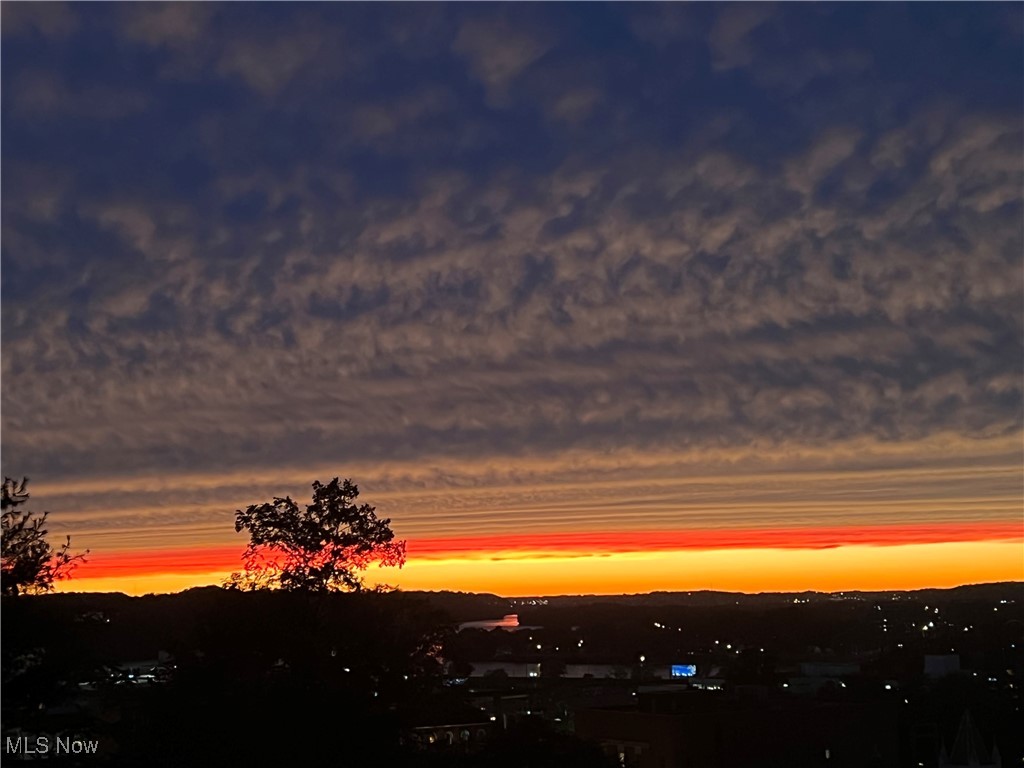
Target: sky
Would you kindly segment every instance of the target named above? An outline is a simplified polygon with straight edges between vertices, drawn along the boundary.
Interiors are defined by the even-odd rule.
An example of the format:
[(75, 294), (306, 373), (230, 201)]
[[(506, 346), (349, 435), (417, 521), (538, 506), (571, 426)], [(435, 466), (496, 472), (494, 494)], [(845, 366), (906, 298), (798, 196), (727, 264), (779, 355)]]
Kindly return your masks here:
[(2, 3), (2, 454), (4, 475), (31, 477), (32, 509), (50, 511), (50, 531), (91, 554), (65, 589), (144, 593), (218, 582), (239, 565), (246, 538), (233, 530), (234, 510), (281, 495), (308, 500), (312, 481), (349, 476), (409, 548), (405, 568), (368, 571), (370, 583), (515, 595), (686, 589), (785, 590), (894, 589), (1024, 579), (1024, 269), (1024, 7), (1019, 4), (634, 4)]

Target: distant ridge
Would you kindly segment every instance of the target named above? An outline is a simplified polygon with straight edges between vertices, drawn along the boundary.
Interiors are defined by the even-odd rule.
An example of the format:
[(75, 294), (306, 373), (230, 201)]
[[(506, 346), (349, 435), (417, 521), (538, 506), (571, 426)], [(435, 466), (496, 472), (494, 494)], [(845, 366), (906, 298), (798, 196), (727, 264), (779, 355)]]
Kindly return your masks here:
[[(1020, 597), (1024, 600), (1024, 581), (1005, 581), (974, 584), (943, 588), (925, 588), (913, 590), (852, 590), (825, 592), (812, 590), (785, 592), (767, 592), (749, 593), (712, 590), (672, 591), (654, 591), (645, 593), (533, 595), (508, 597), (488, 592), (470, 592), (447, 590), (399, 590), (402, 594), (420, 596), (430, 599), (455, 600), (481, 600), (505, 603), (515, 601), (518, 605), (532, 600), (587, 600), (597, 602), (650, 599), (655, 601), (666, 600), (714, 599), (733, 602), (737, 599), (757, 600), (814, 597), (820, 599), (832, 599), (838, 596), (859, 597), (890, 597), (894, 595), (919, 596), (933, 595), (950, 597), (966, 595), (975, 598), (990, 590), (1001, 592), (1010, 589), (1017, 589)], [(186, 594), (199, 595), (219, 592), (224, 588), (216, 585), (195, 586), (175, 593), (156, 593), (162, 595)], [(45, 596), (50, 597), (88, 595), (108, 595), (112, 597), (130, 597), (121, 592), (78, 592), (69, 590)]]
[(519, 596), (506, 598), (489, 593), (437, 592), (409, 592), (439, 603), (472, 603), (478, 601), (497, 601), (513, 609), (520, 606), (524, 608), (540, 605), (574, 605), (608, 603), (643, 605), (677, 605), (681, 604), (704, 605), (754, 605), (808, 600), (815, 602), (849, 599), (891, 599), (896, 596), (912, 599), (933, 599), (937, 601), (982, 600), (994, 597), (1005, 597), (1010, 594), (1024, 600), (1024, 580), (966, 585), (946, 588), (926, 588), (914, 590), (854, 590), (831, 592), (816, 591), (743, 593), (711, 590), (671, 591), (609, 595), (602, 594), (550, 595)]

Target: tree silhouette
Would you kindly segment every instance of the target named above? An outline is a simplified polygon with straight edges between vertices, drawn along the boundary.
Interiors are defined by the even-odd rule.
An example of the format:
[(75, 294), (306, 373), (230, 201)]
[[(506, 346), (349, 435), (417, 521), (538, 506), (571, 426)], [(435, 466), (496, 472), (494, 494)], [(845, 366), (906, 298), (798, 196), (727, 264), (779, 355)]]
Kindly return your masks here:
[(275, 497), (272, 502), (254, 505), (236, 512), (235, 531), (249, 531), (250, 541), (243, 555), (244, 573), (234, 573), (228, 581), (227, 586), (246, 589), (277, 588), (292, 591), (360, 590), (364, 586), (359, 573), (375, 561), (384, 566), (403, 566), (405, 559), (405, 542), (395, 542), (389, 519), (379, 519), (369, 504), (355, 505), (359, 488), (348, 479), (341, 482), (335, 477), (329, 484), (313, 481), (312, 503), (302, 509), (289, 497)]
[(85, 561), (85, 553), (72, 554), (70, 550), (70, 535), (60, 548), (55, 550), (46, 539), (48, 532), (44, 526), (48, 515), (47, 511), (37, 515), (31, 512), (15, 509), (29, 500), (27, 488), (28, 478), (23, 478), (20, 483), (5, 476), (2, 487), (2, 496), (0, 500), (2, 536), (2, 556), (0, 560), (0, 587), (3, 595), (14, 596), (25, 593), (40, 593), (52, 590), (55, 581), (68, 578), (78, 564)]

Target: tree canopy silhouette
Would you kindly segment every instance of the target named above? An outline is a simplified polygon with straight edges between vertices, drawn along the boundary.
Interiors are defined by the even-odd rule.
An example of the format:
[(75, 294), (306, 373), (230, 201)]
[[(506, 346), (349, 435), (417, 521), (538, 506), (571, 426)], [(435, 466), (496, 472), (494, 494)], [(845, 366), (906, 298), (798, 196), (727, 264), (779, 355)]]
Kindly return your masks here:
[(247, 589), (274, 588), (295, 591), (361, 590), (363, 585), (360, 573), (375, 561), (384, 566), (403, 566), (405, 559), (405, 542), (395, 542), (389, 519), (378, 519), (373, 506), (366, 504), (356, 505), (358, 487), (346, 478), (342, 483), (335, 477), (329, 484), (313, 481), (312, 502), (303, 509), (289, 497), (275, 497), (272, 502), (257, 504), (236, 512), (235, 531), (249, 531), (250, 541), (243, 555), (244, 573), (235, 573), (228, 581), (228, 586)]
[(2, 556), (0, 560), (0, 587), (2, 594), (14, 596), (25, 593), (40, 593), (52, 590), (54, 582), (69, 577), (76, 566), (85, 560), (85, 553), (72, 554), (70, 550), (70, 535), (61, 547), (55, 550), (46, 539), (48, 532), (45, 527), (47, 512), (38, 515), (26, 510), (16, 509), (30, 498), (27, 490), (28, 478), (24, 478), (19, 482), (5, 476), (2, 487), (0, 528), (2, 528)]

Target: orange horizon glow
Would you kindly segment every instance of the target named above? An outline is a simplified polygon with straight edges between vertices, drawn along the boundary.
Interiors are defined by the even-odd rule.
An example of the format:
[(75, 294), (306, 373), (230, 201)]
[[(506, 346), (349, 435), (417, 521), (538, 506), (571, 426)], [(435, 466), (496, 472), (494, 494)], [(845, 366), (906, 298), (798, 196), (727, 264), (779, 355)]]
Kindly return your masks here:
[[(1021, 524), (995, 523), (829, 527), (786, 529), (728, 529), (650, 532), (578, 532), (472, 536), (409, 540), (407, 565), (402, 569), (369, 569), (367, 579), (411, 589), (493, 592), (509, 596), (570, 593), (608, 594), (681, 589), (718, 589), (740, 592), (877, 589), (908, 589), (1024, 579), (1024, 531)], [(172, 591), (219, 582), (242, 566), (240, 545), (155, 551), (117, 552), (93, 556), (78, 569), (73, 580), (59, 584), (60, 591), (121, 591), (131, 594)]]

